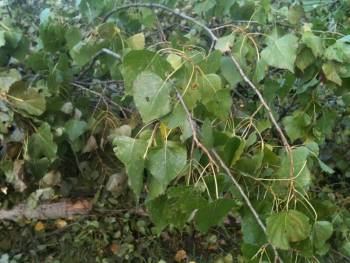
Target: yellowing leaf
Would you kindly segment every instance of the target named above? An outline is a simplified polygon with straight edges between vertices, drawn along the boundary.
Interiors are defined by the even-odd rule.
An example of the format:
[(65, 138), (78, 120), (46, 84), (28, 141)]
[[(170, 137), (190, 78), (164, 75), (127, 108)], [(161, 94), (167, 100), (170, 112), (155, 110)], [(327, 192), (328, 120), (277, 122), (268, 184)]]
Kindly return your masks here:
[(177, 69), (181, 66), (182, 60), (183, 59), (179, 56), (175, 54), (170, 54), (167, 58), (167, 60), (173, 68), (174, 69), (176, 70)]
[(187, 254), (185, 250), (181, 250), (177, 251), (177, 252), (174, 259), (175, 259), (176, 262), (180, 262), (186, 259), (187, 258)]
[(40, 232), (44, 230), (45, 229), (45, 225), (40, 221), (38, 221), (35, 226), (35, 231)]
[(59, 229), (61, 229), (67, 226), (67, 222), (65, 220), (61, 219), (57, 219), (55, 222), (55, 226)]
[(139, 33), (132, 36), (127, 39), (127, 42), (130, 48), (134, 50), (140, 50), (144, 49), (145, 45), (145, 37), (143, 33)]
[(328, 80), (333, 82), (340, 86), (342, 85), (342, 81), (336, 70), (335, 65), (332, 63), (325, 63), (327, 64), (323, 64), (322, 69), (325, 75)]

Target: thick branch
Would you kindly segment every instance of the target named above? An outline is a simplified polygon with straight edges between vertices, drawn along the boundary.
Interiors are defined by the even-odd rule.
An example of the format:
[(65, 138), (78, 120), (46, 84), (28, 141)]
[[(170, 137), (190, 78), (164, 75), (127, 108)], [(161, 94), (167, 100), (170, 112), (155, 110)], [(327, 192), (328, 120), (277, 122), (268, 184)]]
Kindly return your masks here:
[(181, 18), (189, 21), (197, 25), (205, 30), (212, 40), (213, 42), (217, 42), (217, 38), (210, 28), (200, 22), (192, 17), (189, 16), (175, 9), (175, 10), (163, 5), (154, 3), (133, 3), (135, 4), (130, 4), (119, 7), (111, 11), (106, 15), (105, 16), (102, 21), (104, 22), (111, 16), (116, 13), (125, 9), (136, 7), (136, 8), (141, 7), (153, 9), (160, 9), (168, 12)]
[(66, 200), (54, 203), (39, 204), (34, 210), (28, 208), (27, 204), (20, 204), (16, 206), (10, 210), (0, 210), (0, 220), (9, 220), (16, 221), (20, 219), (40, 219), (44, 220), (48, 219), (67, 218), (76, 215), (84, 215), (88, 214), (91, 210), (92, 206), (91, 202), (87, 200), (80, 200), (75, 202)]

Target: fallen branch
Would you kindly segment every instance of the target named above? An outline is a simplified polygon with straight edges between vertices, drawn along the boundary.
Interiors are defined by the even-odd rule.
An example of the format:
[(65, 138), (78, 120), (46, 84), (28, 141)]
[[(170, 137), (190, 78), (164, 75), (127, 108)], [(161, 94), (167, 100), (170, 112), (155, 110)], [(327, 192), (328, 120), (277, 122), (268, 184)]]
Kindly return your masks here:
[[(209, 151), (199, 140), (197, 134), (198, 133), (196, 124), (183, 99), (181, 94), (176, 89), (176, 94), (186, 113), (193, 133), (193, 139), (198, 148), (200, 148), (216, 166), (220, 166), (230, 177), (232, 181), (239, 191), (248, 207), (253, 214), (257, 222), (266, 235), (266, 227), (260, 218), (254, 207), (252, 205), (249, 199), (229, 169), (215, 150), (210, 150), (218, 161), (218, 163), (214, 161), (212, 156)], [(211, 29), (194, 18), (187, 15), (176, 10), (173, 10), (168, 7), (159, 4), (149, 3), (136, 3), (122, 6), (109, 12), (102, 20), (103, 23), (112, 15), (124, 9), (136, 7), (142, 7), (154, 9), (161, 9), (191, 22), (203, 28), (208, 34), (212, 40), (212, 48), (218, 39)], [(289, 156), (291, 164), (291, 177), (294, 174), (292, 153), (291, 148), (282, 130), (274, 117), (270, 108), (258, 89), (244, 72), (237, 60), (232, 56), (230, 51), (231, 58), (244, 81), (249, 85), (258, 96), (262, 104), (267, 111), (272, 122), (280, 136)], [(270, 243), (275, 255), (275, 262), (283, 262), (279, 255), (275, 246)]]
[(0, 220), (7, 220), (16, 221), (22, 219), (39, 219), (43, 220), (52, 219), (63, 218), (67, 218), (71, 217), (75, 215), (85, 215), (89, 213), (92, 209), (92, 205), (91, 201), (87, 200), (79, 200), (74, 202), (69, 200), (64, 200), (54, 203), (47, 203), (38, 205), (35, 209), (30, 209), (27, 204), (20, 204), (9, 210), (0, 209)]

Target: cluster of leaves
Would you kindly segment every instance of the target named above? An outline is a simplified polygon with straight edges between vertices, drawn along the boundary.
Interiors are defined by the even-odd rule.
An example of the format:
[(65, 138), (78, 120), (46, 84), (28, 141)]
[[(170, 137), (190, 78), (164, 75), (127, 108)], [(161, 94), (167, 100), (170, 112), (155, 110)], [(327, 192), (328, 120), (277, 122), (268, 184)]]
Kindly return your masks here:
[[(272, 248), (276, 248), (284, 262), (328, 261), (336, 257), (350, 258), (350, 222), (345, 189), (349, 184), (349, 123), (350, 93), (347, 87), (350, 77), (350, 24), (345, 15), (350, 9), (349, 1), (304, 1), (298, 2), (274, 1), (158, 1), (176, 10), (170, 14), (143, 6), (126, 8), (104, 19), (108, 12), (122, 5), (122, 1), (107, 1), (82, 0), (70, 5), (46, 7), (32, 17), (35, 27), (26, 21), (16, 20), (23, 12), (23, 6), (17, 2), (2, 7), (0, 26), (0, 158), (0, 207), (7, 208), (24, 201), (33, 208), (41, 201), (62, 197), (93, 196), (97, 207), (114, 207), (120, 195), (127, 196), (128, 208), (137, 204), (145, 207), (155, 225), (154, 233), (159, 234), (173, 227), (181, 230), (189, 225), (204, 233), (214, 226), (220, 225), (228, 215), (240, 219), (242, 236), (240, 261), (245, 262), (269, 261), (276, 256)], [(284, 148), (269, 113), (276, 119), (288, 137), (292, 149)], [(236, 67), (232, 56), (264, 96), (262, 102)], [(251, 202), (247, 203), (239, 188), (232, 183), (232, 174), (239, 183)], [(206, 25), (218, 38), (215, 45), (201, 24)], [(232, 173), (228, 174), (212, 155), (213, 150)], [(197, 23), (183, 17), (175, 7), (194, 16)], [(256, 220), (257, 216), (266, 224), (266, 232)]]

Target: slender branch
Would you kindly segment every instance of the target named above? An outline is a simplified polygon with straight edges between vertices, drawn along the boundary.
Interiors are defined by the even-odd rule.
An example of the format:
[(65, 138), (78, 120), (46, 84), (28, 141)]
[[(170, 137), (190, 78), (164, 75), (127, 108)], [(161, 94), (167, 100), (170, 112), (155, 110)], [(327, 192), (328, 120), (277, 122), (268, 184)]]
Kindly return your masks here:
[(124, 108), (110, 99), (103, 96), (102, 94), (95, 91), (87, 88), (81, 85), (74, 82), (71, 82), (71, 86), (72, 85), (78, 88), (88, 92), (92, 94), (101, 98), (112, 105), (118, 107), (124, 116), (124, 117), (128, 117), (127, 116), (125, 112), (125, 111), (132, 112), (129, 110)]
[(278, 133), (287, 152), (290, 160), (290, 176), (294, 178), (294, 165), (291, 146), (289, 145), (288, 141), (281, 128), (274, 117), (271, 109), (267, 103), (259, 90), (252, 82), (244, 72), (238, 61), (236, 59), (231, 53), (230, 56), (232, 60), (244, 81), (250, 86), (257, 95), (260, 101), (264, 107), (267, 111), (270, 118)]
[(78, 79), (82, 78), (92, 67), (95, 63), (97, 59), (98, 59), (100, 55), (105, 54), (109, 55), (118, 60), (121, 60), (121, 56), (118, 54), (106, 48), (102, 48), (99, 52), (96, 53), (86, 68), (79, 74)]
[[(182, 96), (179, 91), (175, 88), (177, 96), (181, 104), (187, 115), (188, 120), (190, 124), (193, 136), (193, 140), (198, 147), (203, 150), (203, 151), (215, 165), (222, 168), (229, 176), (231, 180), (238, 190), (240, 194), (243, 198), (245, 203), (249, 209), (252, 213), (255, 219), (265, 235), (267, 234), (266, 227), (260, 218), (257, 212), (250, 201), (248, 197), (244, 191), (227, 166), (217, 152), (213, 148), (210, 152), (198, 139), (198, 134), (197, 125), (192, 116), (184, 101)], [(275, 246), (270, 243), (275, 255), (275, 262), (283, 262), (279, 255), (277, 250)], [(213, 159), (213, 155), (215, 158), (218, 162)]]
[(104, 22), (111, 16), (116, 13), (125, 9), (127, 9), (135, 7), (141, 7), (153, 9), (160, 9), (168, 12), (181, 18), (189, 21), (197, 25), (206, 31), (208, 35), (209, 35), (213, 42), (216, 42), (218, 38), (215, 35), (210, 28), (200, 22), (194, 18), (187, 15), (175, 9), (175, 10), (163, 5), (154, 3), (133, 3), (135, 4), (130, 4), (119, 7), (113, 10), (106, 14), (102, 21), (103, 22)]

